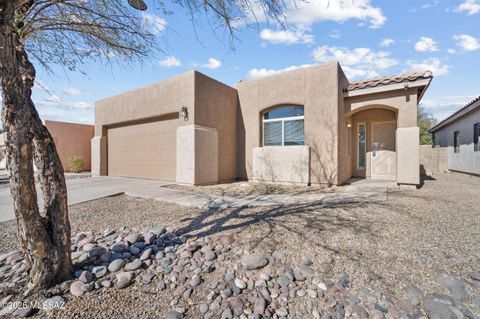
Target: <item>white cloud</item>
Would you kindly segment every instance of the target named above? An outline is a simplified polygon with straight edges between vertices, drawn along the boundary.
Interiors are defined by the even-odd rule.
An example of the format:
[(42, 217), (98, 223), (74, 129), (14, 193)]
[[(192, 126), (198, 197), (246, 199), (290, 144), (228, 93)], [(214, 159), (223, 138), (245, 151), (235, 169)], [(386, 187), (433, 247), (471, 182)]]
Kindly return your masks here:
[(435, 7), (441, 2), (438, 0), (431, 1), (433, 2), (423, 4), (420, 8), (414, 8), (409, 11), (411, 12), (417, 12), (431, 8)]
[[(331, 21), (343, 23), (349, 20), (360, 20), (363, 25), (368, 25), (372, 28), (381, 28), (387, 20), (380, 8), (372, 5), (370, 0), (337, 0), (333, 1), (329, 0), (303, 1), (289, 0), (285, 0), (285, 9), (283, 15), (288, 23), (298, 27), (307, 28), (311, 27), (313, 24), (326, 21)], [(265, 22), (268, 21), (263, 8), (259, 5), (253, 5), (253, 13), (249, 14), (251, 23)], [(241, 23), (235, 26), (240, 27)]]
[(91, 104), (87, 102), (80, 101), (78, 102), (73, 102), (64, 104), (60, 104), (62, 108), (80, 110), (85, 110), (93, 108)]
[(161, 18), (154, 14), (148, 13), (142, 13), (142, 20), (141, 25), (143, 29), (154, 35), (160, 35), (165, 29), (167, 25), (167, 21), (162, 18)]
[(435, 118), (439, 121), (443, 120), (461, 107), (465, 105), (478, 96), (475, 95), (457, 95), (453, 96), (442, 96), (436, 97), (429, 99), (422, 99), (421, 105), (435, 116)]
[(77, 96), (82, 95), (82, 91), (77, 88), (71, 87), (67, 87), (63, 89), (63, 93), (69, 96)]
[(36, 105), (46, 107), (57, 107), (60, 103), (61, 99), (58, 96), (51, 94), (49, 95), (43, 99), (35, 102)]
[(287, 8), (285, 15), (288, 22), (303, 26), (310, 26), (316, 22), (329, 21), (333, 21), (341, 23), (351, 19), (355, 19), (367, 22), (371, 28), (380, 28), (387, 20), (380, 8), (372, 6), (370, 0), (358, 0), (354, 1), (348, 0), (341, 0), (331, 1), (327, 0), (307, 1), (300, 1), (288, 0), (286, 4)]
[(272, 75), (279, 73), (293, 70), (310, 66), (310, 64), (304, 64), (302, 65), (296, 65), (290, 66), (286, 68), (280, 69), (269, 69), (263, 68), (259, 69), (255, 68), (250, 70), (248, 73), (248, 78), (253, 79), (257, 79)]
[(200, 66), (206, 68), (211, 69), (216, 69), (220, 67), (222, 65), (220, 61), (214, 58), (210, 58), (209, 57), (208, 62), (209, 63), (203, 64)]
[(70, 110), (87, 110), (92, 108), (92, 105), (90, 103), (82, 101), (72, 102), (65, 102), (57, 96), (55, 95), (50, 95), (43, 99), (35, 101), (35, 104), (40, 107), (49, 108), (61, 109)]
[(177, 67), (182, 65), (180, 60), (173, 56), (167, 56), (164, 60), (158, 61), (158, 64), (163, 67)]
[(52, 120), (57, 121), (74, 123), (93, 124), (94, 122), (93, 116), (93, 112), (86, 114), (79, 115), (78, 113), (70, 111), (71, 110), (65, 111), (53, 110), (38, 110), (39, 114), (42, 119)]
[(455, 35), (453, 38), (457, 43), (458, 46), (467, 51), (474, 51), (480, 49), (480, 41), (474, 37), (466, 34), (461, 34), (463, 35)]
[(275, 31), (267, 28), (262, 30), (260, 34), (260, 38), (268, 42), (275, 44), (288, 44), (309, 43), (313, 43), (314, 39), (314, 35), (305, 33), (304, 30), (299, 29), (294, 31), (286, 30)]
[(438, 51), (437, 45), (435, 41), (431, 38), (427, 37), (421, 37), (419, 41), (415, 43), (415, 50), (419, 52), (433, 52)]
[(378, 71), (387, 69), (398, 64), (398, 61), (390, 57), (390, 53), (382, 51), (375, 52), (369, 48), (356, 48), (351, 50), (344, 47), (338, 47), (322, 46), (317, 48), (313, 52), (314, 60), (318, 62), (323, 63), (333, 60), (338, 60), (349, 79), (353, 79), (359, 77), (374, 77), (378, 76)]
[(329, 37), (336, 39), (340, 38), (341, 34), (342, 33), (338, 30), (333, 30), (329, 35)]
[(466, 0), (458, 6), (456, 7), (454, 11), (457, 12), (466, 12), (468, 16), (469, 15), (472, 15), (480, 13), (480, 0)]
[(426, 99), (422, 100), (422, 105), (428, 108), (433, 109), (441, 108), (450, 106), (454, 105), (458, 107), (465, 105), (478, 96), (474, 95), (456, 95), (454, 96), (444, 96), (433, 99)]
[(452, 67), (443, 63), (439, 58), (430, 58), (419, 62), (412, 60), (408, 60), (406, 63), (408, 67), (408, 71), (419, 72), (428, 70), (432, 72), (434, 76), (438, 76), (447, 75)]
[(380, 46), (383, 47), (387, 47), (394, 44), (396, 42), (392, 39), (388, 38), (385, 38), (381, 41)]
[(455, 54), (456, 52), (456, 50), (454, 49), (451, 48), (447, 49), (447, 52), (450, 54)]

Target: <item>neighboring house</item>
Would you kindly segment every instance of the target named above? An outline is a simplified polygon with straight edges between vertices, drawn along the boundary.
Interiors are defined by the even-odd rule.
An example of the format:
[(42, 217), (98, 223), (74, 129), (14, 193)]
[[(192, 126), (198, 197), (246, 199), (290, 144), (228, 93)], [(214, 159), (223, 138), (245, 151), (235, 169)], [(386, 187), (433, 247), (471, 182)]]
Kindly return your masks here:
[(466, 173), (480, 175), (480, 96), (469, 103), (430, 129), (430, 133), (432, 133), (435, 147), (448, 148), (448, 170)]
[[(69, 159), (75, 156), (81, 156), (84, 161), (84, 171), (91, 171), (91, 140), (94, 135), (94, 126), (92, 125), (70, 123), (46, 120), (42, 122), (47, 128), (53, 138), (63, 167), (66, 172), (70, 171), (69, 163)], [(5, 140), (4, 134), (0, 134), (0, 151)], [(5, 169), (5, 159), (0, 164), (0, 169)]]
[(192, 71), (152, 85), (99, 101), (95, 105), (95, 136), (92, 141), (92, 174), (163, 179), (188, 184), (205, 184), (242, 179), (293, 183), (305, 185), (316, 184), (343, 184), (353, 177), (392, 179), (401, 184), (419, 184), (419, 129), (417, 125), (417, 106), (432, 79), (431, 72), (419, 73), (349, 83), (337, 61), (277, 74), (266, 78), (241, 82), (232, 87), (219, 82), (196, 71)]

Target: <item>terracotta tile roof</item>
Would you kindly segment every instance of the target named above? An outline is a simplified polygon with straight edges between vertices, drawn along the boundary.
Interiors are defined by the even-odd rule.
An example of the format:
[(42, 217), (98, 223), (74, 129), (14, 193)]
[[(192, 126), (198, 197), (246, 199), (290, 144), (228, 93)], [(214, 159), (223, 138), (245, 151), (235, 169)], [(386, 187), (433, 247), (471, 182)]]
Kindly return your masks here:
[[(451, 122), (455, 120), (456, 118), (465, 114), (480, 107), (480, 103), (476, 103), (480, 101), (480, 96), (478, 96), (478, 97), (459, 109), (439, 123), (429, 130), (429, 132), (434, 132), (439, 129)], [(466, 113), (462, 114), (460, 114), (464, 112)], [(467, 109), (472, 108), (469, 110)]]
[(362, 80), (349, 83), (348, 90), (351, 91), (359, 89), (362, 89), (370, 87), (375, 87), (381, 85), (386, 85), (394, 83), (411, 82), (415, 81), (419, 79), (423, 79), (432, 78), (432, 72), (428, 71), (418, 72), (393, 76), (380, 77), (372, 79)]

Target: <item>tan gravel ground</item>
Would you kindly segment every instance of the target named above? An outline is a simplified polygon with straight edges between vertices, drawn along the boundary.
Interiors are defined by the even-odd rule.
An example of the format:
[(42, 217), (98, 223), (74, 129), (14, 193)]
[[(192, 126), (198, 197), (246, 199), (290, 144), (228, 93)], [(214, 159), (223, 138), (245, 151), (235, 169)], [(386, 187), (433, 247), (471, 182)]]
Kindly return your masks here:
[[(294, 267), (308, 258), (312, 259), (316, 268), (335, 278), (344, 273), (351, 277), (353, 289), (368, 287), (379, 292), (390, 291), (401, 296), (406, 284), (414, 284), (427, 292), (443, 290), (435, 283), (435, 276), (440, 272), (446, 272), (466, 281), (472, 304), (476, 298), (480, 298), (480, 287), (474, 288), (467, 276), (469, 272), (480, 271), (480, 200), (478, 196), (480, 178), (457, 174), (441, 174), (433, 176), (435, 180), (427, 180), (420, 190), (391, 192), (386, 202), (375, 204), (354, 204), (335, 207), (307, 205), (283, 208), (232, 209), (213, 211), (207, 211), (123, 196), (112, 197), (72, 206), (70, 210), (73, 232), (93, 230), (99, 232), (107, 228), (156, 226), (160, 225), (181, 234), (198, 236), (222, 233), (234, 234), (236, 240), (260, 253), (269, 254), (276, 250), (284, 250)], [(165, 303), (161, 295), (133, 293), (137, 288), (132, 287), (121, 291), (108, 290), (95, 300), (98, 306), (89, 297), (68, 300), (67, 307), (71, 309), (91, 309), (86, 313), (94, 317), (128, 317), (135, 304), (146, 305), (145, 312), (152, 313), (162, 308)], [(13, 222), (0, 223), (0, 254), (15, 248)], [(480, 312), (479, 305), (470, 307), (478, 316)]]
[(334, 191), (335, 187), (317, 186), (313, 186), (307, 187), (265, 183), (255, 182), (234, 182), (232, 183), (216, 185), (198, 186), (178, 185), (176, 184), (163, 186), (164, 187), (201, 193), (212, 196), (239, 196), (258, 195), (285, 194), (297, 194), (295, 195), (322, 192), (330, 192)]

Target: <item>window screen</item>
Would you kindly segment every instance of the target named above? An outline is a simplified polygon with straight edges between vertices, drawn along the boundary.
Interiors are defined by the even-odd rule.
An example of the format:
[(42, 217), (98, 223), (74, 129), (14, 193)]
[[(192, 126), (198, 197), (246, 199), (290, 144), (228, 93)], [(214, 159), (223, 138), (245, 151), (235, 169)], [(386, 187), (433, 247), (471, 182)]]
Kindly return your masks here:
[(284, 144), (287, 145), (304, 145), (304, 121), (302, 118), (301, 120), (297, 120), (285, 121), (284, 124)]
[(264, 123), (264, 144), (265, 146), (269, 146), (282, 145), (282, 122), (270, 122), (268, 123)]

